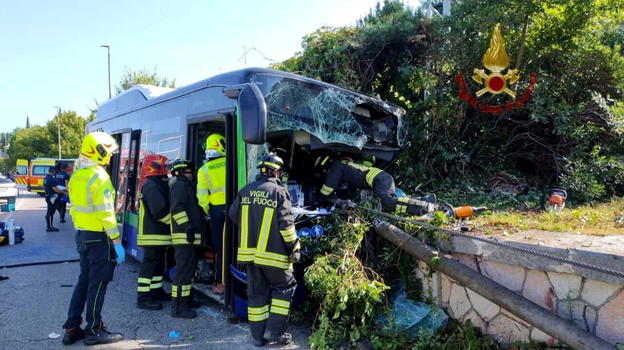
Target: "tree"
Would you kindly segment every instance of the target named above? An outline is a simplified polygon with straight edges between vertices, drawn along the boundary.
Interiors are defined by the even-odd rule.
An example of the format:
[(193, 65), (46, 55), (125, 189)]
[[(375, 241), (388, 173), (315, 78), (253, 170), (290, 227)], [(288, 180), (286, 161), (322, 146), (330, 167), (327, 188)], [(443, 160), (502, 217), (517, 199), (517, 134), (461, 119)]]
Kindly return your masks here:
[[(10, 168), (14, 167), (17, 159), (29, 159), (39, 157), (47, 157), (54, 158), (58, 157), (58, 121), (60, 121), (61, 141), (62, 158), (77, 158), (78, 156), (86, 124), (88, 120), (78, 115), (73, 111), (60, 111), (53, 119), (49, 120), (45, 126), (40, 126), (36, 125), (29, 128), (18, 128), (10, 136), (8, 152), (9, 158), (7, 165)], [(90, 115), (89, 120), (93, 120)]]
[(73, 111), (61, 111), (54, 118), (47, 122), (46, 127), (49, 139), (54, 141), (50, 145), (51, 152), (54, 157), (58, 157), (58, 133), (57, 128), (58, 122), (60, 119), (61, 149), (63, 158), (77, 158), (79, 154), (82, 139), (84, 135), (85, 126), (88, 120), (78, 115)]
[(9, 164), (11, 167), (15, 165), (17, 159), (28, 159), (38, 157), (55, 157), (53, 150), (50, 146), (53, 142), (47, 128), (42, 126), (34, 126), (30, 128), (20, 128), (16, 129), (13, 135), (8, 152), (9, 154)]
[[(503, 171), (515, 174), (535, 186), (564, 185), (579, 199), (591, 199), (624, 192), (624, 121), (624, 3), (618, 0), (471, 0), (453, 2), (452, 16), (429, 19), (398, 1), (384, 0), (354, 27), (322, 28), (304, 37), (301, 53), (273, 67), (306, 75), (382, 98), (405, 108), (407, 112), (409, 150), (403, 153), (394, 170), (402, 187), (408, 190), (420, 183), (427, 183), (437, 188), (451, 182), (483, 183), (490, 175)], [(506, 49), (511, 60), (511, 67), (519, 66), (521, 76), (517, 93), (524, 91), (529, 73), (537, 73), (538, 82), (532, 101), (522, 109), (509, 111), (497, 116), (480, 112), (459, 100), (455, 76), (463, 71), (469, 78), (474, 68), (482, 68), (482, 57), (488, 46), (492, 30), (497, 22), (501, 23)], [(506, 101), (503, 95), (487, 97), (488, 103), (495, 104)]]
[(156, 73), (156, 68), (151, 72), (144, 68), (140, 70), (133, 71), (126, 67), (125, 71), (121, 79), (119, 84), (115, 88), (117, 95), (135, 85), (140, 84), (159, 86), (164, 87), (175, 88), (175, 79), (170, 79), (165, 77), (161, 77)]

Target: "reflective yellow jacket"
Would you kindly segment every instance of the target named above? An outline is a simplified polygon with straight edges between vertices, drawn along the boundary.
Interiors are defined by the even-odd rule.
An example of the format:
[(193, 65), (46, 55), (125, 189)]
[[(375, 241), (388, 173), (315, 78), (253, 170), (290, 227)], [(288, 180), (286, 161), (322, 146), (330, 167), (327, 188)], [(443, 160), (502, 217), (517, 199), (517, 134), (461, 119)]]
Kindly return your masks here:
[(198, 170), (197, 179), (197, 197), (200, 205), (206, 214), (208, 213), (209, 205), (224, 205), (226, 202), (225, 194), (226, 178), (226, 157), (220, 157), (208, 161)]
[(69, 180), (68, 187), (71, 204), (70, 214), (74, 225), (76, 229), (101, 232), (105, 232), (111, 240), (117, 239), (119, 235), (115, 213), (115, 194), (109, 175), (103, 167), (98, 165), (94, 165), (89, 167), (77, 170)]

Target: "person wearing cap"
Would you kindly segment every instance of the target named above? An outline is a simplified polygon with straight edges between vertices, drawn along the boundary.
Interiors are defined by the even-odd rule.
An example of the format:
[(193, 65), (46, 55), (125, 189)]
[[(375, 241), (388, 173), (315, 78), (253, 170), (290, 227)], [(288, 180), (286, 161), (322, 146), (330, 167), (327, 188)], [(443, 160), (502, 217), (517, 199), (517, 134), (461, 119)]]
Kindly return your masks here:
[(43, 184), (44, 186), (44, 194), (47, 207), (45, 218), (46, 220), (46, 232), (58, 232), (60, 229), (53, 227), (53, 220), (54, 214), (57, 209), (57, 202), (58, 198), (66, 193), (66, 192), (62, 190), (57, 187), (57, 182), (55, 177), (56, 173), (56, 168), (52, 166), (48, 168), (48, 174), (44, 178)]
[(214, 251), (215, 271), (215, 282), (212, 288), (213, 293), (218, 294), (224, 294), (222, 257), (223, 232), (225, 221), (226, 199), (225, 195), (226, 177), (225, 138), (220, 134), (215, 133), (208, 136), (206, 140), (205, 155), (206, 161), (197, 174), (197, 197), (200, 205), (206, 214), (210, 216), (211, 228), (211, 236), (210, 236)]
[[(115, 211), (115, 191), (105, 167), (110, 161), (112, 156), (118, 149), (117, 141), (108, 134), (103, 132), (92, 132), (85, 136), (82, 143), (80, 153), (81, 168), (75, 172), (68, 184), (69, 195), (72, 205), (70, 212), (76, 230), (76, 241), (80, 259), (80, 274), (73, 292), (66, 321), (63, 326), (65, 332), (62, 342), (68, 346), (83, 338), (86, 345), (113, 343), (122, 340), (123, 336), (119, 333), (111, 332), (106, 329), (102, 320), (101, 313), (108, 284), (113, 278), (114, 268), (125, 260), (125, 253), (118, 229)], [(83, 331), (81, 327), (83, 310), (86, 317), (86, 325)]]
[(193, 300), (192, 293), (193, 278), (197, 267), (196, 249), (201, 243), (201, 234), (204, 223), (204, 213), (198, 202), (196, 192), (196, 185), (194, 184), (195, 168), (192, 162), (186, 160), (178, 159), (172, 163), (171, 173), (172, 177), (169, 182), (170, 209), (171, 219), (171, 238), (175, 253), (176, 269), (172, 285), (172, 304), (171, 315), (176, 318), (194, 318), (198, 314), (192, 309), (201, 306)]
[(246, 266), (247, 279), (248, 317), (250, 330), (255, 346), (263, 346), (267, 341), (287, 345), (292, 342), (292, 336), (286, 332), (291, 300), (297, 285), (293, 273), (293, 263), (298, 261), (300, 247), (293, 220), (291, 200), (289, 193), (279, 180), (283, 163), (282, 159), (274, 153), (269, 153), (259, 165), (260, 173), (254, 182), (247, 185), (241, 189), (229, 210), (229, 218), (238, 225), (238, 246), (236, 262)]

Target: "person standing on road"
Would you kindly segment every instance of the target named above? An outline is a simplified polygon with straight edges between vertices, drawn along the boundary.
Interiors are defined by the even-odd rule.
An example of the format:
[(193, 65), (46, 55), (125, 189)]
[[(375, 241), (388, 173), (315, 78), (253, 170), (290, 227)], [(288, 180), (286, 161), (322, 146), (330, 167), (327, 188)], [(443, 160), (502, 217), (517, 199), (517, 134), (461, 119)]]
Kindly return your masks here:
[(169, 184), (170, 189), (171, 237), (175, 252), (176, 270), (172, 286), (172, 305), (171, 316), (178, 318), (196, 318), (196, 312), (190, 308), (199, 306), (193, 300), (191, 293), (193, 279), (197, 266), (196, 249), (201, 243), (201, 234), (204, 223), (204, 214), (198, 202), (196, 195), (196, 187), (194, 180), (195, 168), (191, 162), (178, 159), (173, 162), (171, 171), (172, 177)]
[(165, 265), (167, 247), (171, 245), (171, 235), (170, 226), (171, 220), (166, 165), (167, 158), (156, 153), (145, 157), (141, 168), (140, 175), (141, 182), (145, 181), (140, 191), (139, 222), (137, 244), (143, 248), (143, 258), (138, 277), (138, 286), (137, 307), (146, 310), (162, 310), (162, 304), (158, 301), (166, 301), (171, 300), (171, 296), (164, 292), (163, 285), (163, 276)]
[[(108, 283), (112, 280), (115, 267), (126, 259), (118, 230), (115, 212), (115, 190), (104, 167), (109, 163), (112, 155), (118, 148), (116, 141), (105, 132), (92, 132), (83, 139), (81, 150), (81, 167), (71, 178), (68, 185), (72, 206), (70, 212), (76, 230), (76, 241), (80, 259), (80, 274), (70, 302), (67, 319), (63, 326), (65, 332), (62, 343), (69, 346), (82, 338), (87, 345), (111, 343), (122, 340), (123, 336), (119, 333), (110, 332), (105, 328), (101, 317), (101, 313)], [(80, 327), (86, 303), (86, 325), (83, 331)]]
[(273, 153), (269, 153), (259, 165), (261, 173), (254, 182), (241, 189), (229, 211), (229, 218), (239, 225), (237, 263), (246, 265), (247, 278), (248, 316), (250, 330), (255, 346), (262, 346), (267, 342), (276, 342), (282, 345), (289, 345), (292, 341), (292, 337), (286, 330), (291, 300), (297, 285), (294, 277), (292, 263), (299, 261), (300, 245), (295, 230), (292, 213), (291, 199), (289, 193), (280, 181), (283, 164), (282, 159)]
[(222, 135), (214, 133), (207, 137), (205, 154), (206, 162), (199, 170), (197, 176), (197, 195), (200, 205), (206, 214), (210, 216), (211, 228), (211, 239), (215, 255), (215, 283), (212, 288), (213, 293), (218, 294), (224, 294), (224, 286), (222, 283), (222, 258), (223, 230), (225, 221), (226, 199), (225, 194), (226, 176), (225, 139)]
[[(57, 186), (63, 186), (63, 191), (66, 191), (68, 182), (70, 177), (67, 171), (68, 165), (63, 163), (60, 167), (60, 171), (55, 176)], [(66, 202), (63, 197), (67, 195), (67, 191), (62, 195), (57, 196), (55, 203), (56, 209), (58, 210), (60, 218), (60, 223), (65, 223), (66, 206)]]
[(46, 232), (58, 232), (60, 229), (53, 227), (53, 218), (54, 214), (57, 209), (57, 203), (58, 197), (65, 194), (67, 192), (60, 190), (57, 186), (57, 182), (55, 177), (56, 173), (56, 168), (52, 166), (48, 168), (48, 173), (45, 177), (43, 182), (44, 186), (44, 194), (47, 207), (45, 218), (46, 218)]

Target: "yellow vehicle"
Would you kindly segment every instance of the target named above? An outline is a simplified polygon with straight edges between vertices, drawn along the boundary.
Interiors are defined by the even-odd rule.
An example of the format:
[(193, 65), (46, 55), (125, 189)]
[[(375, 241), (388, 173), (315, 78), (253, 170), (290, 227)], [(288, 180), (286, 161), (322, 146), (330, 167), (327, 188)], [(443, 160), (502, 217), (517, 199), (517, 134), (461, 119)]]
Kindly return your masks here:
[(36, 193), (43, 197), (44, 193), (43, 181), (48, 172), (49, 169), (52, 165), (58, 169), (63, 165), (74, 165), (76, 159), (65, 159), (43, 158), (34, 158), (30, 160), (18, 159), (16, 165), (16, 171), (15, 182), (19, 189), (26, 189), (31, 192)]
[(41, 196), (45, 195), (44, 194), (44, 190), (43, 183), (44, 178), (48, 173), (49, 167), (56, 165), (56, 159), (48, 158), (35, 158), (30, 160), (30, 166), (28, 174), (29, 176), (29, 185), (28, 190), (31, 192), (37, 193)]
[(17, 159), (16, 168), (15, 181), (15, 185), (16, 183), (18, 189), (28, 189), (29, 185), (29, 161), (25, 159)]

